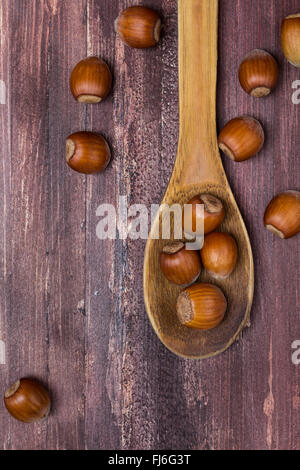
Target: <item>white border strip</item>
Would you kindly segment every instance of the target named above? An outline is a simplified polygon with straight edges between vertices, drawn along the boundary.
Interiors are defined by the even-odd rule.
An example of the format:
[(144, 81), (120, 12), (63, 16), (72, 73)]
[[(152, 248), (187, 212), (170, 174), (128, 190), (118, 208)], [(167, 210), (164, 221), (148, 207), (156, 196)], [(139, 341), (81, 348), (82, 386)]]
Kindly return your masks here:
[(1, 339), (0, 342), (0, 365), (5, 365), (6, 363), (6, 357), (5, 344)]
[(6, 102), (6, 86), (4, 81), (2, 80), (0, 80), (0, 104), (4, 104), (5, 106)]

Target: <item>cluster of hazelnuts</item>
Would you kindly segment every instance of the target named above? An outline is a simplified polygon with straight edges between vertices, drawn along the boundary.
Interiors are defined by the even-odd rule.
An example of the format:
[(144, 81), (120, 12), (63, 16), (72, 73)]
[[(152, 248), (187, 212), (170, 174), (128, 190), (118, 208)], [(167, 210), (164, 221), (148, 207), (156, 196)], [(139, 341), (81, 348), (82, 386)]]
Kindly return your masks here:
[[(160, 267), (165, 277), (171, 282), (186, 288), (179, 295), (176, 306), (177, 316), (181, 324), (189, 328), (204, 330), (209, 330), (215, 328), (223, 321), (227, 307), (227, 301), (221, 289), (215, 285), (197, 282), (201, 274), (202, 265), (215, 280), (222, 280), (228, 278), (235, 269), (238, 258), (238, 248), (235, 239), (229, 234), (215, 231), (224, 220), (225, 212), (222, 201), (214, 196), (205, 194), (197, 196), (190, 201), (187, 206), (191, 212), (192, 230), (184, 226), (185, 233), (194, 233), (197, 221), (197, 205), (204, 204), (204, 241), (203, 248), (199, 251), (186, 249), (185, 243), (179, 241), (170, 243), (165, 246), (160, 254)], [(262, 126), (255, 118), (248, 116), (241, 116), (233, 119), (225, 125), (218, 138), (218, 144), (221, 151), (235, 162), (242, 162), (252, 157), (262, 149), (264, 142), (264, 131)], [(246, 56), (239, 68), (239, 80), (242, 87), (248, 94), (254, 97), (261, 98), (270, 94), (277, 84), (279, 73), (278, 64), (272, 55), (263, 50), (256, 49)], [(276, 196), (267, 207), (264, 218), (264, 224), (267, 229), (283, 239), (291, 238), (300, 232), (300, 191), (287, 191)], [(283, 20), (281, 31), (281, 40), (283, 51), (289, 62), (300, 68), (300, 14), (289, 16)]]
[[(218, 138), (219, 147), (232, 161), (241, 162), (247, 160), (255, 155), (262, 149), (264, 142), (264, 131), (262, 125), (254, 118), (248, 116), (235, 118), (227, 123), (221, 132)], [(255, 49), (248, 54), (241, 63), (238, 74), (240, 83), (245, 92), (254, 97), (261, 98), (268, 96), (275, 88), (277, 84), (279, 76), (279, 68), (277, 62), (273, 56), (265, 50)], [(300, 14), (289, 16), (283, 20), (281, 30), (281, 41), (283, 52), (290, 63), (296, 67), (300, 67)]]
[[(88, 174), (98, 173), (104, 170), (110, 162), (111, 154), (109, 146), (104, 137), (96, 133), (83, 131), (77, 132), (69, 136), (66, 141), (66, 160), (69, 166), (74, 170), (81, 173)], [(105, 62), (97, 57), (88, 57), (77, 64), (71, 73), (70, 84), (71, 92), (76, 100), (81, 103), (92, 104), (100, 103), (110, 92), (112, 84), (112, 76), (109, 68)], [(147, 48), (155, 46), (159, 42), (161, 27), (161, 20), (157, 12), (146, 7), (140, 6), (134, 6), (128, 8), (122, 12), (115, 22), (115, 27), (116, 31), (124, 43), (134, 48)]]
[[(262, 126), (255, 118), (248, 116), (241, 116), (233, 119), (227, 123), (218, 136), (218, 144), (221, 151), (233, 161), (240, 162), (247, 160), (255, 155), (262, 149), (264, 142), (264, 131)], [(274, 89), (278, 81), (279, 73), (278, 65), (273, 56), (264, 50), (256, 49), (249, 53), (242, 62), (239, 68), (239, 80), (242, 87), (249, 95), (259, 98), (269, 95)], [(264, 218), (264, 224), (266, 228), (281, 238), (289, 238), (297, 234), (300, 230), (300, 191), (287, 191), (276, 196), (267, 207)], [(295, 14), (287, 17), (283, 20), (281, 28), (281, 44), (285, 56), (292, 65), (300, 68), (300, 14)]]
[[(202, 194), (191, 199), (185, 207), (183, 225), (183, 229), (186, 239), (190, 238), (192, 234), (197, 238), (202, 234), (197, 232), (197, 227), (204, 227), (204, 242), (201, 251), (187, 249), (185, 243), (175, 241), (166, 245), (160, 254), (160, 266), (164, 275), (170, 282), (186, 288), (178, 297), (176, 310), (178, 318), (181, 324), (189, 328), (204, 330), (213, 329), (221, 323), (227, 310), (227, 301), (221, 289), (215, 285), (204, 283), (196, 283), (202, 271), (202, 264), (211, 277), (217, 280), (227, 279), (235, 269), (238, 258), (238, 249), (236, 241), (230, 234), (216, 231), (225, 218), (225, 209), (220, 199), (210, 194)], [(201, 203), (204, 207), (203, 213), (196, 209)]]
[[(220, 199), (210, 194), (202, 194), (191, 199), (185, 207), (183, 228), (186, 238), (190, 238), (191, 234), (197, 237), (201, 235), (195, 228), (204, 226), (204, 242), (201, 250), (188, 250), (185, 243), (181, 241), (169, 242), (162, 250), (160, 254), (160, 263), (161, 271), (169, 282), (185, 288), (179, 295), (176, 307), (177, 317), (182, 325), (189, 328), (203, 330), (209, 330), (215, 328), (223, 321), (227, 308), (227, 301), (221, 289), (213, 284), (197, 282), (201, 274), (203, 267), (212, 278), (218, 281), (227, 279), (235, 270), (238, 259), (238, 249), (237, 242), (231, 234), (216, 231), (222, 223), (226, 215), (224, 205)], [(275, 234), (284, 239), (291, 238), (300, 232), (300, 192), (294, 191), (287, 191), (275, 197), (269, 205), (265, 213), (264, 222), (266, 227)], [(196, 211), (199, 204), (204, 206), (204, 213)]]

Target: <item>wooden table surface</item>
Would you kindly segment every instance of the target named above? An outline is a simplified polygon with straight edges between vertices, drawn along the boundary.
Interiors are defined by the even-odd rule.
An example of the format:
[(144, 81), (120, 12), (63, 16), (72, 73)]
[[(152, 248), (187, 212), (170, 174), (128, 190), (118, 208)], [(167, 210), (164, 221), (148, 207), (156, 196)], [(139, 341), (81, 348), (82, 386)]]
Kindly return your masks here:
[[(221, 356), (201, 362), (179, 359), (161, 345), (149, 322), (144, 308), (142, 282), (144, 240), (102, 241), (96, 237), (97, 207), (104, 202), (115, 204), (120, 195), (127, 195), (129, 203), (159, 204), (169, 179), (176, 155), (178, 129), (177, 1), (171, 0), (0, 0), (0, 78), (6, 87), (6, 104), (0, 104), (1, 173), (0, 194), (0, 338), (6, 344), (6, 365), (0, 365), (1, 394), (10, 383), (23, 376), (37, 377), (51, 389), (54, 408), (48, 421), (32, 425), (19, 423), (9, 416), (2, 403), (0, 407), (0, 449), (300, 449), (300, 367), (292, 363), (292, 343), (300, 337), (299, 237), (286, 241), (278, 240), (262, 226), (264, 209), (274, 194), (282, 190), (299, 189), (300, 106), (292, 103), (292, 83), (300, 77), (300, 71), (287, 63), (281, 52), (279, 34), (282, 17), (300, 10), (300, 0), (220, 0), (220, 48), (218, 94), (218, 127), (236, 115), (249, 114), (260, 119), (266, 129), (267, 143), (259, 156), (242, 164), (235, 164), (224, 157), (224, 166), (248, 228), (254, 251), (256, 279), (251, 328), (244, 332), (242, 339)], [(165, 26), (163, 38), (159, 46), (151, 50), (134, 50), (124, 46), (115, 36), (113, 23), (119, 12), (127, 6), (142, 3), (154, 7), (163, 15)], [(82, 176), (69, 169), (64, 160), (65, 139), (70, 133), (83, 129), (99, 131), (108, 139), (113, 150), (113, 160), (106, 172), (96, 176)], [(70, 93), (68, 81), (73, 66), (81, 59), (90, 54), (102, 56), (114, 72), (114, 91), (101, 105), (87, 106), (76, 103)], [(270, 97), (260, 100), (247, 96), (238, 84), (237, 71), (240, 61), (250, 49), (266, 48), (276, 56), (281, 68), (280, 84)]]

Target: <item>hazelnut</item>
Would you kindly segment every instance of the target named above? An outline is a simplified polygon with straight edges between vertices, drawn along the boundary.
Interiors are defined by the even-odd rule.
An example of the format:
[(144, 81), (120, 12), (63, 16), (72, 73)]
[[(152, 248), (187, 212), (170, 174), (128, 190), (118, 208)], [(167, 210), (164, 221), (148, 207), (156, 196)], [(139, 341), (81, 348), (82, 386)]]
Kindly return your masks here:
[(83, 103), (98, 103), (106, 97), (110, 91), (112, 83), (112, 75), (106, 63), (102, 60), (96, 57), (88, 57), (77, 64), (73, 70), (70, 79), (70, 86), (72, 94), (77, 101)]
[(291, 238), (300, 232), (300, 192), (296, 191), (287, 191), (278, 195), (271, 201), (266, 210), (264, 217), (264, 224), (266, 228), (276, 235), (283, 239)]
[(232, 236), (226, 233), (214, 232), (205, 236), (204, 243), (201, 253), (202, 264), (211, 276), (217, 279), (226, 279), (234, 270), (237, 262), (238, 254), (238, 250), (236, 242)]
[(164, 247), (160, 255), (160, 263), (161, 269), (166, 278), (173, 283), (179, 285), (189, 285), (195, 282), (201, 274), (201, 262), (199, 252), (192, 250), (187, 250), (183, 242), (173, 242)]
[(227, 307), (227, 301), (222, 291), (216, 286), (210, 284), (198, 283), (188, 288), (179, 295), (177, 302), (177, 315), (180, 322), (183, 325), (190, 328), (204, 330), (209, 330), (218, 326), (224, 318)]
[(159, 42), (161, 27), (161, 20), (157, 12), (149, 8), (141, 6), (132, 6), (122, 12), (115, 22), (115, 29), (124, 43), (134, 48), (149, 48), (154, 46)]
[(228, 122), (222, 130), (218, 138), (218, 143), (220, 150), (224, 152), (224, 154), (234, 161), (241, 162), (246, 160), (252, 157), (262, 149), (264, 142), (264, 131), (260, 123), (255, 119), (248, 116), (234, 118)]
[(300, 13), (286, 17), (283, 21), (281, 29), (281, 43), (284, 54), (288, 61), (293, 65), (300, 68)]
[[(217, 229), (224, 219), (225, 215), (225, 210), (222, 201), (216, 197), (210, 194), (202, 194), (191, 199), (184, 208), (183, 228), (185, 235), (194, 234), (199, 235), (203, 235), (203, 233), (199, 233), (197, 228), (202, 226), (204, 223), (204, 234), (209, 233)], [(200, 219), (200, 216), (197, 210), (197, 205), (204, 205), (204, 220)]]
[(17, 420), (27, 423), (38, 421), (47, 417), (49, 413), (51, 404), (49, 395), (47, 391), (40, 383), (35, 380), (27, 378), (22, 378), (13, 384), (6, 392), (4, 398), (4, 402), (7, 410)]
[(279, 70), (277, 62), (271, 54), (263, 50), (255, 49), (247, 55), (241, 64), (239, 70), (239, 80), (242, 87), (249, 95), (260, 98), (269, 95), (276, 86), (279, 75)]
[(109, 163), (111, 156), (110, 149), (105, 139), (101, 135), (91, 132), (82, 131), (70, 135), (66, 141), (66, 160), (69, 166), (74, 170), (81, 173), (90, 174), (101, 172), (106, 168)]

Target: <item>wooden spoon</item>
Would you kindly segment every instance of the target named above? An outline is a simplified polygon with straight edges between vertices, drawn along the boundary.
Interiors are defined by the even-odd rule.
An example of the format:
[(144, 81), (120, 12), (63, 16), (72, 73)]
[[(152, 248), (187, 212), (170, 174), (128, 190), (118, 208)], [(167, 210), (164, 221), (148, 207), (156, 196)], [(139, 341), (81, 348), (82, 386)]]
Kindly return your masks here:
[(178, 0), (179, 12), (179, 79), (180, 101), (180, 127), (177, 157), (172, 177), (162, 202), (170, 205), (177, 203), (184, 205), (195, 195), (209, 193), (219, 197), (224, 203), (226, 210), (226, 218), (221, 227), (222, 231), (229, 232), (235, 237), (239, 248), (239, 260), (235, 271), (227, 280), (216, 282), (203, 272), (200, 278), (201, 282), (210, 282), (220, 286), (228, 300), (228, 308), (224, 321), (215, 329), (208, 331), (193, 330), (181, 325), (176, 316), (176, 300), (182, 289), (170, 283), (163, 275), (160, 268), (159, 255), (167, 240), (153, 239), (160, 225), (161, 211), (156, 217), (146, 246), (144, 266), (144, 291), (145, 305), (153, 328), (164, 345), (177, 355), (187, 358), (203, 359), (216, 355), (226, 350), (238, 337), (243, 329), (249, 322), (254, 286), (254, 275), (252, 251), (246, 228), (230, 188), (223, 168), (217, 143), (216, 128), (217, 41), (218, 35), (218, 0)]

